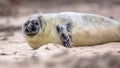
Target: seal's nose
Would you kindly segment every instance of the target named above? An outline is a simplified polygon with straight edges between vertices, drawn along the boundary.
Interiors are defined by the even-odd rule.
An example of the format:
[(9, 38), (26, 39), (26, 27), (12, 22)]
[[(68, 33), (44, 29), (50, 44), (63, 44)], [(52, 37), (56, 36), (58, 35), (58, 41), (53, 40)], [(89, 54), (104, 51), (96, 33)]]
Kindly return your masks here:
[(31, 23), (29, 23), (26, 27), (25, 32), (27, 33), (31, 33), (36, 31), (35, 25)]

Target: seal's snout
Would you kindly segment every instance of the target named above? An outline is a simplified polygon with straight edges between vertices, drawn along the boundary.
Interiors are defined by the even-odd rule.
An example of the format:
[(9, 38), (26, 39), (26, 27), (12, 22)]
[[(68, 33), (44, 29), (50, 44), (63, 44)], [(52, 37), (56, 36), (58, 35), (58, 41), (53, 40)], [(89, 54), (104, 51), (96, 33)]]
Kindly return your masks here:
[(25, 32), (28, 33), (35, 32), (37, 29), (34, 24), (30, 24), (26, 27)]
[(26, 23), (25, 23), (24, 27), (24, 31), (27, 36), (32, 36), (36, 35), (39, 31), (39, 23), (35, 21), (30, 21)]

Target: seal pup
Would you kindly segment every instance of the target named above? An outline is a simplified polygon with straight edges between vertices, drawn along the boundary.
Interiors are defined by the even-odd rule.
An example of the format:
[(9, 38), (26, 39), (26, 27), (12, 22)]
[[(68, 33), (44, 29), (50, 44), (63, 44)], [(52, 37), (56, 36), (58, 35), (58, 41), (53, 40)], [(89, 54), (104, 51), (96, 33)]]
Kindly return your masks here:
[(59, 13), (45, 13), (47, 14), (41, 13), (35, 14), (29, 17), (28, 18), (23, 25), (22, 30), (24, 36), (29, 45), (34, 49), (36, 49), (40, 47), (42, 45), (49, 43), (61, 44), (66, 47), (78, 46), (93, 45), (102, 44), (110, 42), (115, 42), (120, 41), (120, 22), (114, 20), (106, 17), (94, 14), (86, 13), (67, 12), (66, 12), (63, 12)]

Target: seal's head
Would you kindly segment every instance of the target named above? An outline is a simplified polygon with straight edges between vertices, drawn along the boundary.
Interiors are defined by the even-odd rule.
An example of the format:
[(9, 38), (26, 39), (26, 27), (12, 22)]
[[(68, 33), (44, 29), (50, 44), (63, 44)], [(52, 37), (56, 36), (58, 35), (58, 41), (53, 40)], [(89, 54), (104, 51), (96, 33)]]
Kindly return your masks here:
[(40, 32), (42, 32), (42, 25), (41, 16), (37, 16), (36, 15), (29, 17), (25, 23), (24, 23), (22, 28), (23, 32), (24, 35), (30, 37), (28, 36), (32, 37), (36, 35)]

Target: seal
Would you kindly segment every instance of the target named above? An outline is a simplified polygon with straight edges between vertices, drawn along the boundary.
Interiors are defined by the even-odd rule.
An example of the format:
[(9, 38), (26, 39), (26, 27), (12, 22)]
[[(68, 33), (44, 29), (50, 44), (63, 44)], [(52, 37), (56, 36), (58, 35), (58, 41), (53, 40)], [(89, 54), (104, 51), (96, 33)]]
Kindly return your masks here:
[(49, 43), (61, 44), (66, 47), (78, 46), (93, 45), (102, 44), (112, 42), (116, 42), (120, 41), (120, 22), (114, 20), (106, 17), (94, 14), (86, 13), (67, 12), (66, 12), (63, 12), (59, 13), (47, 13), (45, 14), (41, 13), (35, 14), (29, 17), (28, 18), (23, 25), (22, 30), (24, 36), (29, 45), (34, 49), (36, 49), (40, 47), (42, 45)]

